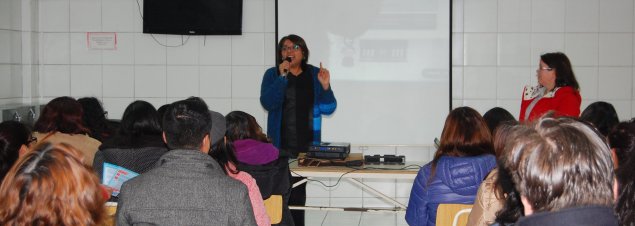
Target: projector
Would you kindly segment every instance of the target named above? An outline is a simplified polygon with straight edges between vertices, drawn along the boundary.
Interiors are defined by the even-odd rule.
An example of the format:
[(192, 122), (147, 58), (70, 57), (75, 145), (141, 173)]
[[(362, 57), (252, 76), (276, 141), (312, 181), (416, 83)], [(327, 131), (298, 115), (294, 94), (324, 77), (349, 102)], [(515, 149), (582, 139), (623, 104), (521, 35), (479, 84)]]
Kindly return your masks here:
[(329, 159), (344, 159), (349, 156), (350, 150), (350, 143), (340, 142), (323, 142), (319, 143), (310, 145), (308, 150), (306, 156), (310, 158)]

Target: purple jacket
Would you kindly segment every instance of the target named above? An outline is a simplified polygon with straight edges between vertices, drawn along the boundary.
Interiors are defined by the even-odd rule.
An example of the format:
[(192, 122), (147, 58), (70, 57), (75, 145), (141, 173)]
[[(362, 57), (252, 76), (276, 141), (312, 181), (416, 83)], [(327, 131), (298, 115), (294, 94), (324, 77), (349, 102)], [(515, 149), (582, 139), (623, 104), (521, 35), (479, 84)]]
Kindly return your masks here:
[(428, 183), (431, 170), (431, 163), (427, 164), (420, 169), (413, 185), (405, 218), (410, 226), (434, 226), (436, 221), (437, 208), (440, 203), (469, 204), (473, 204), (475, 196), (482, 181), (487, 175), (496, 165), (496, 161), (494, 155), (484, 155), (469, 157), (452, 157), (444, 156), (439, 159), (436, 168), (436, 172), (433, 179)]
[(235, 152), (237, 160), (242, 163), (250, 165), (261, 165), (266, 164), (278, 159), (279, 154), (279, 150), (270, 143), (261, 142), (253, 139), (243, 139), (234, 141)]

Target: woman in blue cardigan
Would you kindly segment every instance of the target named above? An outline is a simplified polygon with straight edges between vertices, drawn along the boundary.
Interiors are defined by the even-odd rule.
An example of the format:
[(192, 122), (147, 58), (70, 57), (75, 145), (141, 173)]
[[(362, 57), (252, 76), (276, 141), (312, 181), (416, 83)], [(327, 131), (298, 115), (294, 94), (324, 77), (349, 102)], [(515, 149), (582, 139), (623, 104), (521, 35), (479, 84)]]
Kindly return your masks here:
[[(311, 142), (321, 142), (321, 115), (329, 115), (335, 111), (337, 103), (330, 85), (330, 72), (320, 64), (319, 68), (307, 63), (309, 58), (309, 51), (305, 41), (301, 37), (292, 34), (282, 38), (278, 45), (277, 67), (272, 67), (265, 72), (261, 86), (260, 103), (268, 111), (267, 134), (273, 143), (281, 152), (285, 152), (296, 158), (299, 153), (306, 152)], [(306, 183), (293, 189), (290, 198), (289, 205), (304, 205), (306, 198)], [(304, 211), (292, 211), (293, 218), (296, 226), (304, 226)], [(299, 178), (291, 178), (293, 184)]]
[(437, 208), (440, 203), (473, 204), (475, 196), (482, 181), (492, 169), (496, 166), (496, 162), (490, 132), (486, 123), (479, 113), (470, 107), (460, 107), (451, 111), (446, 119), (439, 146), (432, 161), (421, 168), (414, 182), (411, 192), (408, 207), (406, 213), (406, 220), (410, 226), (434, 226), (436, 221)]

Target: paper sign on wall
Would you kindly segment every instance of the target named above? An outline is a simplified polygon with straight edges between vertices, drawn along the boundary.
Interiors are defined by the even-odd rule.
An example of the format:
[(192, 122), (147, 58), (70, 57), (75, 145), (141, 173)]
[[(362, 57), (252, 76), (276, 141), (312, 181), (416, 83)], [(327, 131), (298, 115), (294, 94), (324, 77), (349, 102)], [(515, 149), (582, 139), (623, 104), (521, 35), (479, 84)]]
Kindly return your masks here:
[(87, 40), (88, 48), (92, 50), (116, 50), (117, 44), (117, 40), (116, 33), (114, 32), (87, 32)]

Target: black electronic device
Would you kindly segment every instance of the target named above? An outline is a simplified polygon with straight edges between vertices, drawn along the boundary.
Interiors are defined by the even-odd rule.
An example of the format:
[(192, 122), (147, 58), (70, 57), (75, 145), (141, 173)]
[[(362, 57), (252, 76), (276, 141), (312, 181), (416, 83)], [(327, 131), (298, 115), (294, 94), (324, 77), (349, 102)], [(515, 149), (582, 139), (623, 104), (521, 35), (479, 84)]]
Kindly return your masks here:
[(403, 155), (398, 155), (400, 156), (394, 155), (366, 155), (364, 156), (365, 164), (387, 164), (400, 165), (404, 165), (405, 163), (405, 156)]
[(162, 34), (189, 35), (241, 35), (242, 31), (242, 18), (243, 0), (184, 0), (180, 1), (176, 0), (150, 0), (144, 1), (143, 8), (143, 33)]
[(349, 156), (350, 150), (350, 143), (338, 142), (320, 142), (322, 143), (314, 144), (310, 145), (308, 150), (306, 156), (311, 158), (332, 159), (344, 159)]

